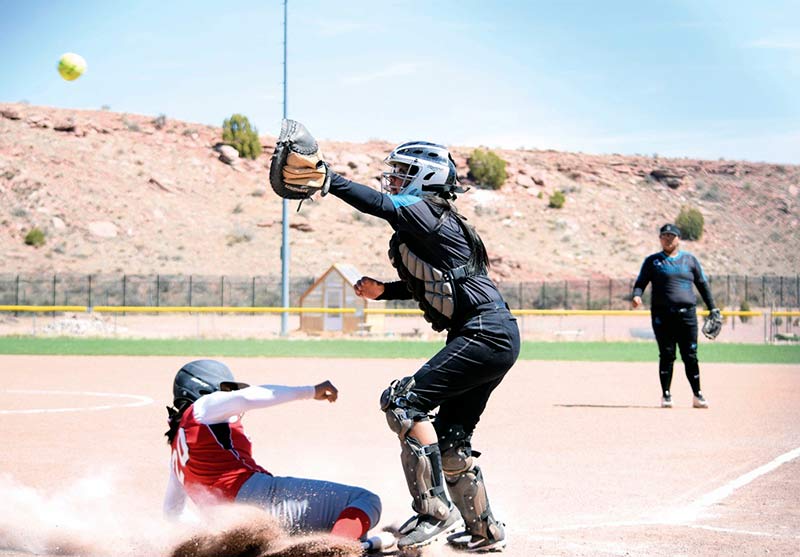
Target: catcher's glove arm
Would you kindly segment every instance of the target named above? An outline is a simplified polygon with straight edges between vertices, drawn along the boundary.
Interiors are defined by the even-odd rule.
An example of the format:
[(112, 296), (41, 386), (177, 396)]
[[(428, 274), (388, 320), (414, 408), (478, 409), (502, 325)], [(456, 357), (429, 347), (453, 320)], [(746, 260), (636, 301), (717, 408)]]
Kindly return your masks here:
[(702, 329), (703, 334), (708, 338), (712, 340), (718, 336), (722, 328), (722, 324), (723, 324), (720, 310), (716, 308), (710, 310), (709, 314), (705, 319)]
[(302, 200), (308, 199), (318, 192), (323, 196), (327, 193), (330, 186), (330, 175), (327, 164), (323, 159), (317, 142), (304, 125), (294, 120), (283, 119), (281, 129), (270, 164), (270, 183), (274, 191), (282, 198)]

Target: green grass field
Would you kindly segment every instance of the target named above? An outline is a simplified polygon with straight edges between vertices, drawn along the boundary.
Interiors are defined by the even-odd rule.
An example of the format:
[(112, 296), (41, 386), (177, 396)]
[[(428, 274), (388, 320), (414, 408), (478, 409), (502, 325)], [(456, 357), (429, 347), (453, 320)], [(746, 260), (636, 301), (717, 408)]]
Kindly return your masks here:
[[(194, 357), (295, 357), (350, 358), (400, 358), (425, 359), (431, 356), (442, 346), (442, 342), (349, 340), (293, 340), (287, 339), (265, 340), (119, 339), (51, 337), (0, 337), (0, 354), (61, 355), (177, 355)], [(520, 358), (525, 360), (576, 361), (600, 361), (641, 362), (658, 360), (656, 342), (524, 342)], [(771, 363), (800, 364), (800, 345), (782, 345), (703, 343), (698, 350), (701, 362), (740, 363)]]

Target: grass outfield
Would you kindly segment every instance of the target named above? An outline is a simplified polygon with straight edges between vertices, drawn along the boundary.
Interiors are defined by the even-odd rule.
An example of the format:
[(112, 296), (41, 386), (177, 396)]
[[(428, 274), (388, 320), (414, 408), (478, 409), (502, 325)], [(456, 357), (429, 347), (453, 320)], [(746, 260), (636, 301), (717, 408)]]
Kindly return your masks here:
[[(405, 341), (341, 340), (297, 340), (285, 339), (265, 340), (125, 339), (77, 338), (54, 337), (21, 337), (0, 337), (0, 354), (61, 355), (179, 355), (193, 357), (312, 357), (337, 358), (400, 358), (427, 359), (443, 346), (441, 342)], [(520, 358), (527, 360), (593, 361), (656, 361), (658, 356), (656, 342), (523, 342)], [(702, 343), (699, 348), (700, 362), (739, 363), (775, 363), (800, 364), (800, 345), (783, 345)]]

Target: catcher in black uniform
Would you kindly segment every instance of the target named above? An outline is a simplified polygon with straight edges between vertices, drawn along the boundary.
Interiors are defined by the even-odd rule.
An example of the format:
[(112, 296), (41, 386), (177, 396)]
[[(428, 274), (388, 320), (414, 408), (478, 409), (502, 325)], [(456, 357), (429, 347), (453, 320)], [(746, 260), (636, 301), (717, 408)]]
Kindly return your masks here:
[[(383, 174), (383, 193), (346, 179), (327, 168), (312, 137), (302, 125), (287, 120), (279, 138), (270, 173), (272, 188), (283, 197), (303, 199), (318, 191), (334, 195), (360, 211), (386, 220), (395, 232), (390, 241), (389, 257), (401, 280), (386, 282), (363, 276), (354, 287), (357, 295), (371, 299), (414, 299), (435, 331), (448, 330), (446, 345), (413, 375), (395, 381), (382, 393), (380, 403), (390, 428), (400, 438), (402, 463), (415, 515), (400, 528), (399, 548), (419, 548), (447, 536), (466, 551), (501, 550), (506, 544), (505, 527), (492, 515), (481, 469), (475, 461), (479, 453), (471, 448), (471, 437), (492, 392), (500, 383), (519, 355), (520, 341), (517, 324), (493, 281), (487, 276), (488, 258), (484, 245), (473, 227), (458, 213), (451, 201), (464, 190), (458, 185), (454, 161), (444, 146), (420, 141), (401, 144), (384, 160), (391, 170)], [(467, 536), (450, 535), (465, 527)], [(431, 414), (436, 408), (440, 409), (433, 419)]]
[(679, 250), (681, 231), (673, 224), (667, 224), (661, 227), (659, 236), (663, 251), (648, 256), (645, 260), (634, 286), (632, 297), (632, 305), (635, 310), (642, 305), (641, 297), (648, 283), (652, 283), (651, 321), (659, 349), (659, 365), (662, 394), (662, 407), (669, 408), (673, 406), (670, 389), (677, 344), (684, 364), (686, 376), (693, 391), (693, 407), (698, 408), (707, 408), (708, 404), (701, 390), (697, 352), (698, 324), (696, 312), (696, 296), (691, 285), (696, 286), (710, 313), (703, 327), (704, 334), (713, 340), (720, 333), (722, 323), (720, 311), (716, 307), (705, 275), (697, 258), (690, 253)]

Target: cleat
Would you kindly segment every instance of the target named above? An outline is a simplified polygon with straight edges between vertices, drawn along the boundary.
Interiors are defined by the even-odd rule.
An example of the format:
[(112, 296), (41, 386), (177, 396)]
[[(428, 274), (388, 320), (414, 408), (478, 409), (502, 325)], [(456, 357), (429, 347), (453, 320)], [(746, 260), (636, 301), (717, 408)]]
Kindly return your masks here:
[(703, 409), (708, 408), (708, 403), (701, 392), (693, 396), (693, 408), (699, 408)]
[(422, 515), (415, 515), (411, 517), (398, 528), (396, 532), (397, 537), (402, 537), (406, 535), (415, 529)]
[(507, 538), (505, 530), (505, 525), (502, 523), (494, 523), (495, 535), (491, 535), (487, 538), (482, 536), (472, 535), (467, 531), (458, 532), (448, 537), (448, 544), (455, 549), (466, 552), (477, 553), (481, 553), (500, 552), (507, 546)]
[(502, 551), (506, 547), (507, 541), (504, 523), (495, 523), (495, 534), (485, 537), (473, 535), (469, 541), (462, 548), (463, 551), (474, 553), (485, 553)]
[(450, 513), (445, 519), (439, 520), (434, 517), (426, 515), (419, 515), (413, 517), (402, 526), (400, 530), (402, 536), (397, 542), (397, 547), (402, 550), (423, 547), (437, 542), (446, 540), (447, 536), (465, 527), (459, 511), (455, 506), (451, 505)]
[(661, 401), (661, 407), (664, 408), (672, 408), (673, 404), (672, 402), (671, 395), (663, 395)]

